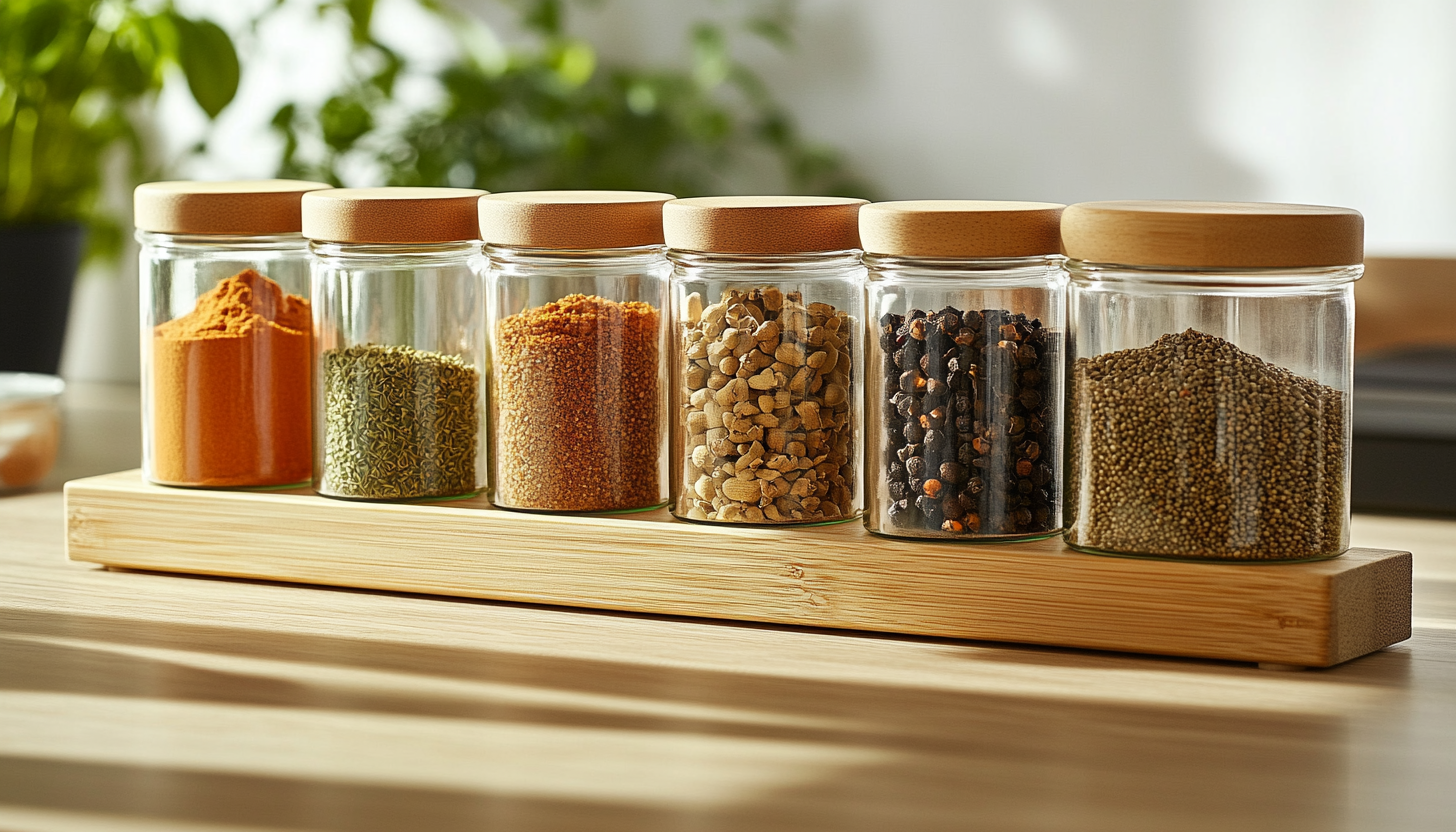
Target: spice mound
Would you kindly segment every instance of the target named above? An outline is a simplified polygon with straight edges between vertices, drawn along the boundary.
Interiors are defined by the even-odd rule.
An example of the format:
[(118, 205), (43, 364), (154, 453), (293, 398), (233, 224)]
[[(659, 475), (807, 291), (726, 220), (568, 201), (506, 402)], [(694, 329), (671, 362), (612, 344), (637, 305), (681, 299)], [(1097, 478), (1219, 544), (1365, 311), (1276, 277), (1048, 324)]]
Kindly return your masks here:
[(474, 366), (460, 357), (406, 347), (365, 344), (323, 352), (325, 444), (321, 493), (364, 499), (400, 499), (466, 495), (478, 489), (476, 471), (479, 374)]
[(659, 472), (661, 440), (659, 310), (644, 302), (621, 303), (594, 296), (574, 294), (502, 319), (497, 328), (494, 363), (498, 387), (493, 396), (495, 423), (493, 502), (507, 507), (562, 511), (601, 511), (650, 507), (662, 503)]
[(250, 268), (224, 280), (199, 298), (193, 311), (155, 327), (151, 347), (151, 420), (150, 475), (155, 481), (177, 485), (210, 486), (257, 486), (299, 483), (311, 477), (311, 320), (308, 300), (284, 292), (277, 283)]
[(1069, 459), (1072, 488), (1068, 541), (1074, 545), (1113, 552), (1187, 557), (1262, 560), (1301, 559), (1336, 555), (1345, 548), (1347, 511), (1344, 474), (1346, 462), (1345, 401), (1341, 392), (1268, 363), (1222, 339), (1191, 330), (1163, 336), (1149, 346), (1076, 360), (1072, 374)]
[(826, 303), (803, 304), (801, 293), (766, 287), (746, 291), (729, 290), (718, 302), (704, 308), (696, 292), (687, 298), (683, 336), (683, 383), (690, 400), (681, 413), (684, 440), (683, 491), (677, 498), (675, 513), (690, 519), (723, 522), (774, 523), (816, 522), (847, 518), (856, 513), (853, 396), (850, 379), (855, 325), (848, 314)]
[(1053, 381), (1060, 349), (1039, 321), (1007, 310), (960, 310), (948, 307), (939, 311), (911, 310), (908, 315), (885, 314), (880, 320), (879, 348), (884, 360), (883, 428), (887, 436), (885, 468), (888, 513), (894, 528), (923, 537), (1031, 535), (1055, 531), (1060, 519), (1053, 500), (1056, 478), (1052, 426), (1055, 422)]

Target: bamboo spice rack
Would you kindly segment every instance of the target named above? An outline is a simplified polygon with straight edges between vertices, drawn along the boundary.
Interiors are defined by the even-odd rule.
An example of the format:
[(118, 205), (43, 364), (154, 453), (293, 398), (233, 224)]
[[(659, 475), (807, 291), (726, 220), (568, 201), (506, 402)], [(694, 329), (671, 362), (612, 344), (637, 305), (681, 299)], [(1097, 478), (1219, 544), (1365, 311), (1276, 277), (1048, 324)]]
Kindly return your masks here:
[(1073, 552), (1056, 539), (1020, 544), (926, 543), (877, 539), (856, 523), (793, 529), (700, 525), (672, 520), (666, 511), (614, 516), (543, 515), (495, 510), (483, 498), (426, 504), (353, 503), (321, 498), (308, 491), (252, 492), (174, 489), (150, 485), (135, 470), (66, 484), (68, 558), (115, 567), (628, 611), (1316, 667), (1338, 664), (1411, 637), (1411, 554), (1361, 548), (1329, 561), (1285, 564), (1192, 563), (1101, 557)]

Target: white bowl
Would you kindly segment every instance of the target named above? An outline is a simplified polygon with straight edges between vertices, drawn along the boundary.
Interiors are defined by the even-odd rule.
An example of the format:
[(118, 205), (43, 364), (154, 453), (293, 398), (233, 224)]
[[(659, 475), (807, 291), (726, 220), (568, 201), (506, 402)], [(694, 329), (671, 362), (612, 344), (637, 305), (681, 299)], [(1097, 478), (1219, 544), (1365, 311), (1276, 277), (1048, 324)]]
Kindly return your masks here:
[(54, 466), (58, 450), (60, 429), (59, 398), (65, 387), (64, 381), (56, 376), (27, 373), (0, 372), (0, 490), (23, 488), (42, 480)]

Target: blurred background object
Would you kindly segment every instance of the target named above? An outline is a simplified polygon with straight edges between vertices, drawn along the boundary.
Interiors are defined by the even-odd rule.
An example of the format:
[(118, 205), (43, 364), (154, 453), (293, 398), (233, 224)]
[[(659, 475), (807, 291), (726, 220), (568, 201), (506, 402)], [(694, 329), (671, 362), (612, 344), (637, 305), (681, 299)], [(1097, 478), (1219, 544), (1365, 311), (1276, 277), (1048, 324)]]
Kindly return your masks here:
[(60, 414), (59, 401), (66, 384), (57, 376), (31, 373), (0, 372), (0, 492), (32, 486), (43, 479), (55, 465), (60, 438)]
[(1456, 276), (1456, 258), (1371, 257), (1366, 260), (1366, 274), (1356, 285), (1357, 300), (1352, 503), (1358, 510), (1456, 513), (1456, 426)]
[(0, 294), (0, 369), (54, 374), (59, 366), (73, 280), (84, 248), (113, 268), (129, 218), (105, 210), (100, 198), (106, 176), (120, 164), (134, 181), (155, 172), (154, 125), (144, 111), (161, 91), (169, 70), (179, 71), (194, 102), (212, 119), (233, 99), (239, 81), (239, 64), (229, 36), (216, 24), (179, 13), (170, 3), (139, 3), (120, 0), (6, 0), (0, 7)]
[[(642, 66), (600, 55), (589, 39), (568, 32), (566, 0), (535, 0), (505, 5), (517, 14), (505, 22), (517, 35), (506, 46), (485, 22), (429, 0), (395, 2), (395, 14), (412, 13), (445, 26), (451, 39), (434, 47), (450, 56), (445, 61), (415, 59), (388, 44), (376, 20), (374, 2), (293, 1), (316, 7), (321, 19), (349, 30), (342, 87), (318, 104), (289, 99), (269, 122), (284, 138), (279, 175), (341, 184), (475, 187), (493, 190), (602, 189), (653, 191), (692, 196), (731, 192), (743, 187), (747, 169), (769, 167), (771, 178), (760, 186), (776, 192), (874, 196), (873, 187), (849, 173), (833, 149), (804, 141), (793, 119), (734, 48), (746, 37), (783, 49), (793, 44), (791, 6), (781, 3), (739, 2), (728, 20), (698, 19), (686, 30), (687, 66)], [(412, 100), (400, 80), (412, 76), (435, 86), (435, 96)], [(261, 21), (290, 4), (287, 0)]]

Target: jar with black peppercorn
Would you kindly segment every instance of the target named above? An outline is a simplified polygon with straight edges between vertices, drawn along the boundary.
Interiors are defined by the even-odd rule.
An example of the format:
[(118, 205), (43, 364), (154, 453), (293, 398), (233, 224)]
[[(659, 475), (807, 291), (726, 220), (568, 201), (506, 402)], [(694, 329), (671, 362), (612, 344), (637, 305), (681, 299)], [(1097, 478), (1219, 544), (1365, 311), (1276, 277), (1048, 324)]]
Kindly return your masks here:
[(1061, 225), (1070, 278), (1069, 319), (1073, 345), (1068, 366), (1067, 543), (1093, 553), (1224, 561), (1297, 561), (1334, 557), (1348, 548), (1354, 282), (1363, 272), (1363, 218), (1354, 210), (1321, 206), (1239, 203), (1128, 201), (1077, 204), (1066, 209)]
[(619, 512), (660, 507), (667, 502), (667, 308), (669, 266), (663, 242), (662, 205), (674, 197), (663, 193), (611, 191), (540, 191), (488, 195), (479, 201), (479, 221), (487, 259), (488, 326), (491, 346), (490, 399), (491, 500), (497, 507), (562, 512)]
[(1047, 203), (927, 200), (871, 204), (860, 212), (860, 231), (868, 270), (869, 376), (867, 387), (868, 459), (866, 525), (869, 530), (886, 536), (966, 540), (1022, 540), (1050, 536), (1061, 529), (1060, 459), (1065, 282), (1058, 233), (1061, 205)]
[(671, 447), (671, 512), (681, 518), (714, 523), (793, 524), (839, 522), (857, 517), (863, 509), (860, 482), (864, 305), (857, 219), (862, 200), (820, 197), (722, 197), (675, 200), (664, 206), (664, 231), (674, 269), (671, 286), (673, 322), (671, 356), (674, 394)]

